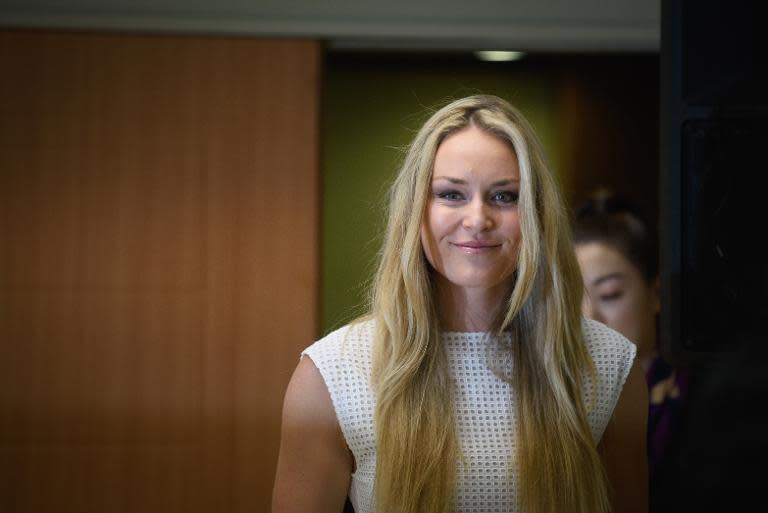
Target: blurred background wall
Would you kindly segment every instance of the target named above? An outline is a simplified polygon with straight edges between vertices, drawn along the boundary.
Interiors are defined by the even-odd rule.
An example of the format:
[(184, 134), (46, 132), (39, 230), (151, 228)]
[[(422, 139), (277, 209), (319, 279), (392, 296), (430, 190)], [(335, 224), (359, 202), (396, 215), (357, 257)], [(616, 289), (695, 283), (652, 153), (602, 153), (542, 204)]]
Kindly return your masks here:
[[(562, 2), (429, 2), (347, 3), (283, 2), (61, 2), (0, 0), (0, 479), (0, 512), (239, 512), (268, 510), (277, 451), (282, 395), (300, 351), (315, 338), (359, 313), (380, 237), (387, 183), (396, 171), (402, 149), (432, 108), (451, 98), (477, 92), (500, 94), (519, 106), (534, 123), (571, 206), (598, 184), (624, 189), (656, 210), (659, 3), (626, 0), (606, 6), (598, 1)], [(494, 64), (475, 60), (472, 50), (507, 49), (528, 51), (521, 61)]]

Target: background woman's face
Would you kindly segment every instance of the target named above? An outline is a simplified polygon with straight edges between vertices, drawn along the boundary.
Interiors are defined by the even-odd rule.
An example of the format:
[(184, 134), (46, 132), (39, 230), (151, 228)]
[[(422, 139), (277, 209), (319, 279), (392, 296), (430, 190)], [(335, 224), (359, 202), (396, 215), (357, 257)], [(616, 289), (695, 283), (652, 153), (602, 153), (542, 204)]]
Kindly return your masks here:
[(656, 284), (646, 282), (638, 269), (618, 251), (611, 246), (599, 241), (576, 245), (576, 253), (585, 284), (585, 293), (582, 309), (585, 316), (599, 321), (618, 331), (637, 345), (639, 354), (647, 354), (655, 348), (656, 338), (655, 317), (659, 310), (659, 296)]
[(447, 137), (437, 150), (427, 206), (421, 232), (422, 245), (428, 261), (441, 277), (452, 285), (467, 288), (489, 288), (510, 286), (516, 265), (520, 239), (520, 228), (517, 202), (520, 184), (520, 175), (516, 155), (509, 144), (471, 125)]

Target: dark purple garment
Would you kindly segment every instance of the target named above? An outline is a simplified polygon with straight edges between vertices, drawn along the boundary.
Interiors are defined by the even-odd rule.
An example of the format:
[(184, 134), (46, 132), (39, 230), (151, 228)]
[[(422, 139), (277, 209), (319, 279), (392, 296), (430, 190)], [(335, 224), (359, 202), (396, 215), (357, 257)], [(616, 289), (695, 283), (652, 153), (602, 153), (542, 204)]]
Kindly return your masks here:
[(648, 419), (648, 459), (650, 476), (654, 476), (654, 470), (663, 462), (667, 450), (680, 421), (688, 391), (689, 375), (687, 369), (672, 367), (660, 357), (656, 357), (652, 362), (646, 373), (650, 403)]

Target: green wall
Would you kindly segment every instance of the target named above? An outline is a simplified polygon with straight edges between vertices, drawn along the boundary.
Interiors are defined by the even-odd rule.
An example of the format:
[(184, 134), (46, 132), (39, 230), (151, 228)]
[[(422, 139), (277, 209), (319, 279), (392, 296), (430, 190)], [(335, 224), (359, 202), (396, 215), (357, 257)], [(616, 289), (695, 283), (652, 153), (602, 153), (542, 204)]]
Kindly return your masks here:
[(388, 186), (398, 169), (405, 147), (432, 110), (450, 100), (477, 93), (495, 94), (508, 100), (523, 112), (538, 132), (553, 169), (559, 169), (556, 135), (557, 88), (555, 75), (547, 69), (528, 66), (524, 62), (487, 64), (431, 62), (425, 59), (402, 62), (348, 57), (328, 60), (324, 82), (322, 139), (323, 157), (322, 225), (321, 332), (326, 333), (364, 312), (368, 285), (374, 270), (383, 230)]

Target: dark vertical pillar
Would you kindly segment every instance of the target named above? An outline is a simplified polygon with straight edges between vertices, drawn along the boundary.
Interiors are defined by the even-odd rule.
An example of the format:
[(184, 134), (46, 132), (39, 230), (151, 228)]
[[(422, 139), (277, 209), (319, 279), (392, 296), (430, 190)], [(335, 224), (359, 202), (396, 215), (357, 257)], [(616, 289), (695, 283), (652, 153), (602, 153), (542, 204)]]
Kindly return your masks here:
[(763, 184), (768, 144), (768, 99), (765, 75), (764, 15), (755, 2), (710, 0), (693, 2), (677, 0), (662, 3), (660, 228), (662, 261), (662, 351), (673, 363), (690, 367), (695, 377), (685, 428), (681, 433), (675, 458), (670, 462), (664, 487), (657, 488), (653, 511), (738, 511), (751, 503), (760, 504), (768, 445), (768, 423), (763, 412), (768, 404), (768, 325), (768, 265), (765, 221), (768, 217)]

